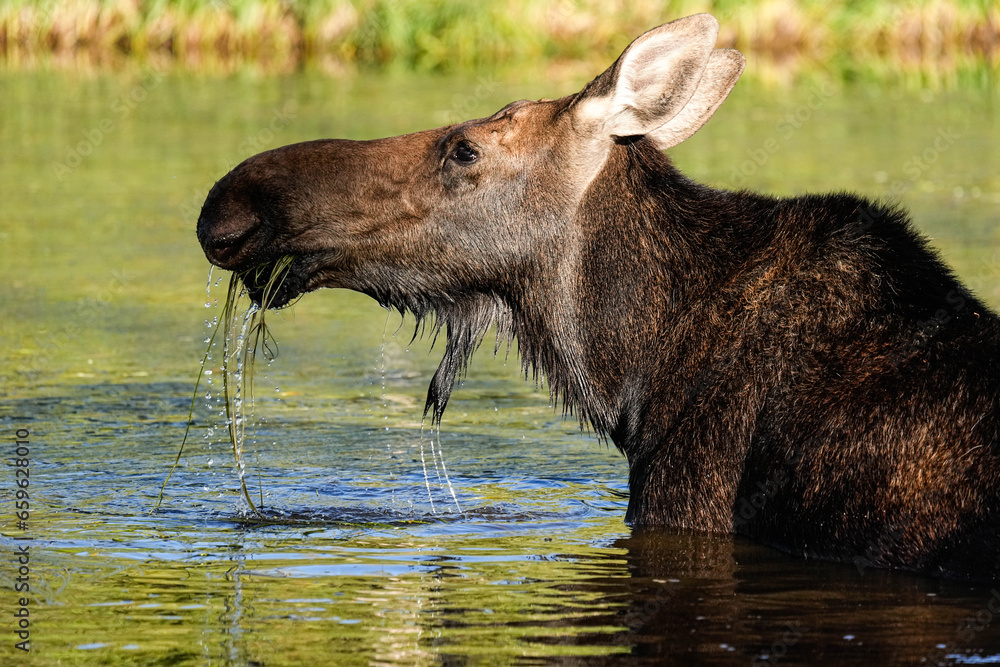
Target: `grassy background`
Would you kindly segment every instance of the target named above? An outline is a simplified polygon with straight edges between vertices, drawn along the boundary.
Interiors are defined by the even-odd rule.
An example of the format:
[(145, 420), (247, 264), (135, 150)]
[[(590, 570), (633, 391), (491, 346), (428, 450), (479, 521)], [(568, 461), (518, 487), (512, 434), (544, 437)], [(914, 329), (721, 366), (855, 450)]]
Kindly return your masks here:
[(310, 65), (338, 73), (366, 67), (427, 71), (537, 66), (568, 68), (604, 63), (616, 56), (628, 41), (652, 26), (697, 12), (712, 12), (721, 22), (720, 46), (738, 47), (754, 61), (756, 75), (777, 80), (793, 79), (803, 71), (830, 70), (841, 78), (899, 76), (993, 80), (1000, 52), (1000, 2), (996, 0), (912, 0), (904, 3), (875, 0), (764, 0), (753, 4), (728, 0), (369, 0), (179, 0), (0, 0), (0, 68), (9, 69), (43, 66), (118, 67), (135, 60), (196, 70), (225, 70), (247, 67), (279, 72)]

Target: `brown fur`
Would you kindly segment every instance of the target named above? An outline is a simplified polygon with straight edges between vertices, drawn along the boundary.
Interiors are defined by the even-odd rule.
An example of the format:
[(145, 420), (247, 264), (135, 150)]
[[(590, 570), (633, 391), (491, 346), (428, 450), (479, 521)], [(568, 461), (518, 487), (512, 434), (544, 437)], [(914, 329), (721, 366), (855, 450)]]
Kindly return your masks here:
[[(434, 313), (447, 338), (443, 362), (431, 382), (427, 407), (440, 420), (455, 381), (491, 324), (517, 343), (527, 373), (546, 376), (553, 395), (623, 450), (630, 465), (628, 522), (743, 534), (794, 553), (957, 576), (1000, 578), (1000, 321), (959, 283), (898, 211), (845, 194), (784, 199), (711, 189), (684, 178), (660, 149), (699, 126), (725, 95), (743, 65), (733, 54), (716, 52), (709, 20), (694, 17), (647, 33), (615, 65), (575, 96), (549, 101), (515, 103), (487, 118), (410, 135), (365, 142), (326, 140), (289, 146), (251, 157), (212, 187), (198, 223), (199, 240), (213, 264), (241, 271), (292, 253), (296, 259), (275, 305), (318, 287), (349, 287), (422, 319)], [(663, 107), (656, 91), (630, 90), (621, 72), (632, 62), (668, 71), (675, 61), (684, 65), (671, 90), (701, 105), (679, 125), (656, 115)], [(614, 129), (641, 127), (648, 123), (648, 134), (619, 136)], [(690, 41), (702, 45), (677, 57), (671, 50)]]

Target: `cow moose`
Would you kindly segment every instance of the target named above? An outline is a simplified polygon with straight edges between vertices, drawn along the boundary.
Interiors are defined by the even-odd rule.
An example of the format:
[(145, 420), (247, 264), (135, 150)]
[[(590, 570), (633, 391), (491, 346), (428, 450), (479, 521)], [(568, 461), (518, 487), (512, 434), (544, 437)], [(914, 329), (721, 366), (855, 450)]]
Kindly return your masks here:
[[(271, 306), (281, 307), (300, 294), (324, 287), (351, 288), (421, 320), (432, 315), (447, 337), (442, 361), (430, 383), (425, 413), (440, 421), (454, 384), (491, 325), (516, 344), (527, 376), (545, 376), (553, 396), (618, 447), (628, 460), (630, 497), (625, 519), (630, 525), (740, 534), (794, 554), (953, 577), (1000, 578), (1000, 321), (959, 282), (898, 208), (847, 193), (784, 198), (707, 187), (682, 176), (663, 152), (697, 132), (727, 96), (745, 67), (739, 51), (715, 48), (719, 23), (703, 13), (666, 24), (637, 37), (611, 67), (573, 96), (512, 103), (489, 117), (412, 134), (369, 141), (317, 140), (277, 148), (246, 159), (211, 187), (197, 223), (198, 240), (211, 264), (238, 272), (270, 266), (287, 254), (295, 259)], [(259, 303), (262, 287), (248, 279), (250, 296)]]

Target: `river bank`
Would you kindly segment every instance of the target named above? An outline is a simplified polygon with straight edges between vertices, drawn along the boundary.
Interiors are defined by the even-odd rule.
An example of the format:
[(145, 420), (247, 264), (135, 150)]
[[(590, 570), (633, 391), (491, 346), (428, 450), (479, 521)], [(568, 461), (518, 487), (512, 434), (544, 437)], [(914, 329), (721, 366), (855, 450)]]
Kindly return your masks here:
[(317, 2), (270, 0), (143, 2), (136, 0), (9, 0), (0, 4), (0, 69), (66, 68), (115, 69), (137, 62), (196, 71), (229, 71), (247, 68), (276, 73), (314, 66), (336, 75), (366, 68), (448, 72), (533, 66), (590, 70), (614, 57), (627, 42), (651, 26), (700, 11), (712, 12), (723, 24), (718, 45), (739, 48), (752, 61), (751, 75), (783, 82), (817, 70), (845, 80), (904, 76), (935, 80), (993, 80), (1000, 64), (1000, 6), (997, 2), (924, 0), (902, 3), (867, 1), (768, 0), (748, 5), (725, 0), (654, 1), (535, 0), (321, 0)]

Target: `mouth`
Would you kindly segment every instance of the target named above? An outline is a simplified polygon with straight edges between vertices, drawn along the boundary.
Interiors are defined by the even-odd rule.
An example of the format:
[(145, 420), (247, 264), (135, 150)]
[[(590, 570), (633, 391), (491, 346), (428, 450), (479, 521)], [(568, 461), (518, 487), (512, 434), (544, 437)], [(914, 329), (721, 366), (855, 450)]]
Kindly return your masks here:
[(245, 287), (248, 295), (255, 304), (263, 309), (279, 309), (288, 305), (307, 290), (306, 285), (307, 280), (301, 259), (289, 254), (280, 258), (274, 259), (237, 273), (238, 277)]

